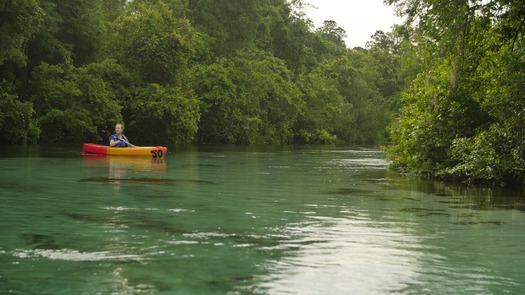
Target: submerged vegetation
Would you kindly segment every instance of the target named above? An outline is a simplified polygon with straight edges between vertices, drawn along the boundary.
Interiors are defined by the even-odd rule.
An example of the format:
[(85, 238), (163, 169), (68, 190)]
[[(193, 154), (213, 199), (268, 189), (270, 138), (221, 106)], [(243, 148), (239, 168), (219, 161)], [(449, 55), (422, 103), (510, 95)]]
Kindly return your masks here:
[(391, 32), (377, 31), (364, 48), (346, 48), (345, 31), (328, 19), (321, 28), (315, 28), (304, 12), (306, 0), (243, 1), (239, 0), (71, 0), (20, 0), (0, 4), (0, 144), (105, 141), (116, 122), (126, 122), (126, 133), (138, 144), (211, 143), (337, 143), (385, 145), (394, 167), (403, 171), (444, 178), (498, 183), (522, 183), (525, 175), (525, 42), (525, 1), (487, 0), (384, 0), (385, 4), (392, 5), (405, 20), (405, 24), (393, 26)]

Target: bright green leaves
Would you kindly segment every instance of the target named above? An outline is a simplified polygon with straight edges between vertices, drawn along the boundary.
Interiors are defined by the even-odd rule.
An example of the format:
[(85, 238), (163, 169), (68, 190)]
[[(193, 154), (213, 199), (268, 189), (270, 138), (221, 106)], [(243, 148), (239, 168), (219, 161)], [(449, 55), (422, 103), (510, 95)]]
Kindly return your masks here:
[(313, 28), (311, 20), (295, 10), (301, 7), (303, 1), (221, 0), (141, 0), (45, 1), (17, 0), (0, 4), (0, 21), (8, 30), (1, 29), (0, 60), (0, 79), (5, 82), (0, 89), (1, 105), (0, 142), (63, 142), (78, 143), (88, 141), (107, 142), (107, 134), (117, 122), (125, 122), (127, 132), (135, 144), (208, 143), (336, 143), (374, 144), (386, 138), (384, 129), (390, 119), (399, 88), (395, 86), (399, 66), (397, 57), (388, 56), (394, 51), (350, 50), (343, 45), (344, 31), (328, 20), (320, 30)]
[(160, 0), (156, 5), (148, 6), (139, 2), (130, 4), (125, 14), (118, 18), (113, 24), (113, 37), (110, 43), (108, 53), (137, 75), (141, 77), (144, 82), (165, 85), (182, 85), (186, 77), (184, 72), (187, 68), (187, 63), (194, 51), (193, 43), (196, 36), (188, 20), (183, 18), (175, 18), (172, 11)]
[(198, 100), (191, 93), (187, 93), (178, 88), (161, 86), (157, 84), (150, 84), (149, 86), (137, 89), (128, 102), (128, 107), (125, 111), (130, 119), (127, 124), (128, 134), (132, 137), (137, 139), (134, 141), (150, 145), (172, 143), (184, 143), (192, 141), (197, 131), (197, 125), (200, 116)]
[(409, 1), (388, 1), (404, 8), (409, 19), (417, 20), (412, 38), (417, 47), (413, 60), (420, 69), (420, 74), (403, 96), (405, 105), (391, 129), (391, 135), (394, 143), (389, 149), (389, 154), (397, 167), (434, 176), (455, 178), (471, 182), (482, 181), (497, 183), (522, 182), (524, 177), (525, 145), (525, 123), (523, 95), (524, 91), (525, 65), (523, 61), (524, 35), (522, 3), (509, 1), (457, 1), (413, 0)]
[(33, 83), (31, 84), (32, 100), (36, 113), (39, 118), (42, 133), (41, 138), (43, 142), (63, 142), (67, 141), (80, 142), (87, 139), (96, 141), (105, 135), (103, 131), (110, 131), (111, 126), (122, 119), (120, 112), (121, 108), (117, 102), (113, 89), (99, 75), (100, 67), (107, 67), (107, 74), (120, 68), (110, 61), (103, 64), (91, 64), (87, 66), (76, 68), (69, 64), (54, 65), (42, 64), (33, 71)]
[(345, 30), (339, 27), (338, 27), (336, 22), (332, 20), (325, 20), (322, 27), (318, 28), (317, 31), (323, 38), (329, 42), (333, 43), (335, 45), (340, 47), (344, 47), (345, 45), (344, 39), (347, 36)]
[[(354, 112), (351, 105), (346, 101), (338, 88), (339, 83), (334, 75), (330, 76), (331, 71), (329, 65), (325, 65), (308, 74), (302, 76), (300, 81), (301, 91), (304, 95), (304, 99), (306, 104), (305, 111), (300, 118), (296, 127), (297, 128), (295, 141), (307, 143), (336, 143), (337, 137), (334, 133), (335, 129), (334, 126), (340, 124), (343, 120), (352, 121), (354, 117)], [(349, 132), (356, 131), (352, 128), (348, 128)], [(352, 126), (349, 123), (347, 127)]]
[[(374, 60), (365, 54), (357, 52), (352, 52), (333, 59), (327, 59), (314, 71), (302, 77), (300, 86), (306, 101), (305, 112), (301, 122), (297, 127), (303, 136), (301, 141), (312, 142), (325, 142), (327, 138), (324, 134), (331, 133), (333, 139), (349, 143), (374, 143), (385, 139), (384, 130), (390, 118), (390, 105), (380, 94), (375, 84), (377, 78), (381, 75), (374, 66)], [(317, 135), (323, 135), (323, 139), (317, 138)]]
[(202, 98), (202, 116), (199, 131), (200, 141), (215, 142), (242, 143), (267, 142), (281, 143), (291, 141), (292, 135), (292, 128), (301, 111), (302, 103), (299, 91), (291, 79), (291, 74), (282, 61), (266, 53), (256, 50), (247, 50), (230, 59), (223, 59), (211, 66), (199, 69), (198, 78), (194, 83), (197, 94)]

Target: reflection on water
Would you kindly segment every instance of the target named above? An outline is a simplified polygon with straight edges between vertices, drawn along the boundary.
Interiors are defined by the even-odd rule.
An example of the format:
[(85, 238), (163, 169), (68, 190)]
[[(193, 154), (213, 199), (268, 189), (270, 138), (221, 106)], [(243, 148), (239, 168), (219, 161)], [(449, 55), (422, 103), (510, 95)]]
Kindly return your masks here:
[(164, 158), (134, 157), (119, 157), (97, 156), (83, 155), (84, 165), (88, 168), (102, 169), (109, 168), (109, 176), (96, 176), (79, 180), (82, 182), (106, 182), (116, 184), (118, 184), (112, 187), (116, 190), (120, 189), (119, 184), (123, 182), (148, 182), (160, 184), (166, 182), (165, 176), (166, 164)]
[(292, 250), (293, 254), (266, 266), (271, 272), (260, 279), (264, 282), (257, 286), (259, 292), (271, 294), (287, 294), (291, 293), (306, 294), (322, 294), (326, 292), (333, 294), (382, 294), (394, 291), (400, 291), (416, 280), (419, 270), (418, 259), (422, 254), (412, 248), (419, 243), (417, 236), (402, 232), (389, 222), (373, 224), (366, 216), (364, 212), (362, 216), (356, 216), (341, 218), (313, 218), (311, 222), (299, 224), (286, 229), (293, 238), (286, 244), (279, 245), (279, 248), (286, 248)]
[(3, 219), (0, 236), (0, 293), (30, 294), (312, 294), (520, 294), (525, 290), (523, 262), (525, 258), (523, 192), (453, 186), (400, 175), (387, 170), (383, 152), (361, 150), (297, 149), (248, 150), (208, 148), (204, 151), (183, 151), (169, 155), (161, 161), (143, 158), (109, 157), (81, 157), (75, 149), (62, 158), (59, 151), (45, 151), (45, 156), (11, 155), (0, 159), (0, 215)]
[(129, 174), (145, 175), (150, 175), (161, 178), (165, 176), (166, 164), (165, 159), (161, 158), (162, 159), (143, 157), (117, 157), (95, 156), (83, 155), (83, 164), (88, 169), (100, 169), (102, 170), (108, 168), (110, 176), (115, 179), (124, 178)]

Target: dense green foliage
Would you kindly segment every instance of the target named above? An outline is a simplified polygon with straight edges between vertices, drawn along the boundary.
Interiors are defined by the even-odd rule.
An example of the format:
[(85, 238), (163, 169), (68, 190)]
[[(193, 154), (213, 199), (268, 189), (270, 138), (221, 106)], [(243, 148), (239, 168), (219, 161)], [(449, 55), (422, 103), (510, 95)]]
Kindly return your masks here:
[(525, 16), (525, 1), (495, 0), (491, 1), (473, 0), (414, 0), (406, 1), (390, 0), (389, 3), (397, 5), (398, 11), (407, 17), (407, 26), (411, 42), (402, 55), (412, 60), (411, 67), (418, 67), (417, 75), (402, 96), (403, 109), (391, 129), (393, 144), (389, 149), (389, 153), (396, 167), (409, 171), (439, 177), (498, 183), (510, 183), (523, 182), (525, 174), (525, 101), (523, 96), (525, 88)]
[[(105, 142), (115, 123), (125, 122), (127, 135), (137, 144), (208, 143), (382, 143), (387, 139), (386, 128), (398, 104), (400, 73), (399, 54), (392, 51), (393, 43), (386, 47), (373, 40), (367, 48), (347, 49), (344, 43), (345, 32), (333, 21), (326, 21), (322, 27), (316, 29), (303, 12), (304, 1), (217, 0), (70, 0), (9, 0), (0, 2), (0, 78), (0, 144), (37, 142), (44, 143), (79, 143), (89, 141)], [(382, 38), (392, 40), (388, 34), (382, 34)]]
[(105, 141), (117, 121), (127, 124), (126, 132), (136, 144), (210, 143), (313, 143), (388, 144), (387, 151), (395, 168), (428, 176), (500, 183), (523, 182), (525, 174), (525, 34), (525, 0), (384, 0), (385, 4), (393, 5), (407, 22), (393, 27), (391, 32), (376, 32), (364, 48), (347, 48), (344, 42), (346, 32), (329, 19), (317, 29), (303, 12), (307, 2), (302, 0), (70, 0), (7, 0), (0, 3), (0, 144)]

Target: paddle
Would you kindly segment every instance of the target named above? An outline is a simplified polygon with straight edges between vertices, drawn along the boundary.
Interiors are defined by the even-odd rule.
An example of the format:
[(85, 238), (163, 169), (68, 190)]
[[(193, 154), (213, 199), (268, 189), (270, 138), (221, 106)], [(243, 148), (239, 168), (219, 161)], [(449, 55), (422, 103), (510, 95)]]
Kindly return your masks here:
[(123, 139), (121, 139), (119, 140), (125, 143), (130, 147), (136, 147), (136, 146)]

